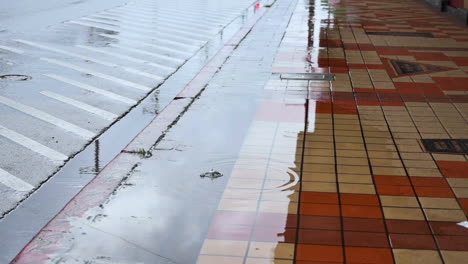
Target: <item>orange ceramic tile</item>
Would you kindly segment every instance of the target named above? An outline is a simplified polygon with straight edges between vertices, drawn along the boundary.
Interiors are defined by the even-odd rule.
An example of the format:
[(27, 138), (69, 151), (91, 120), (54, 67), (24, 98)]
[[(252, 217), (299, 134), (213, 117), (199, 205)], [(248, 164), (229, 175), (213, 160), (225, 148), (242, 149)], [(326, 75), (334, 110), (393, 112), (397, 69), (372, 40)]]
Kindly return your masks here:
[(341, 193), (340, 196), (341, 204), (346, 205), (362, 205), (375, 206), (379, 206), (379, 201), (377, 196), (376, 195), (358, 194), (349, 194)]
[(329, 246), (315, 245), (297, 244), (297, 253), (296, 260), (311, 261), (336, 262), (343, 262), (343, 250), (341, 246)]
[(304, 192), (304, 190), (301, 194), (301, 202), (307, 203), (328, 204), (338, 204), (338, 194), (336, 193), (332, 193), (312, 192)]
[(327, 216), (340, 216), (340, 208), (338, 205), (326, 204), (319, 204), (305, 203), (301, 203), (300, 206), (300, 212), (302, 215), (306, 215)]
[(446, 177), (452, 178), (468, 178), (468, 172), (467, 174), (468, 168), (468, 162), (450, 161), (437, 161), (437, 163), (441, 170), (443, 175)]
[(352, 263), (385, 264), (394, 264), (392, 252), (390, 249), (386, 248), (361, 247), (346, 247), (345, 249), (346, 255), (346, 259), (347, 263)]
[(351, 217), (372, 218), (382, 218), (382, 215), (381, 208), (376, 206), (366, 206), (346, 205), (342, 205), (342, 213), (343, 217)]

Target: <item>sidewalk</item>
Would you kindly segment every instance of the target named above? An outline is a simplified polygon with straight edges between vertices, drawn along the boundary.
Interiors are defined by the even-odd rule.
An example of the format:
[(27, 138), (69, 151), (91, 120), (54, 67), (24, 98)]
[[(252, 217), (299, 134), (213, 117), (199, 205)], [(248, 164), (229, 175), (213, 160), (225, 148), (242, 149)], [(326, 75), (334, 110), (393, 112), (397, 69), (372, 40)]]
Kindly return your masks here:
[[(359, 0), (337, 1), (278, 0), (270, 7), (263, 6), (259, 15), (247, 23), (241, 31), (147, 128), (50, 222), (18, 256), (14, 263), (106, 263), (289, 264), (335, 263), (460, 264), (468, 260), (468, 229), (458, 224), (468, 220), (468, 167), (466, 142), (439, 141), (433, 144), (433, 151), (451, 147), (457, 154), (429, 153), (420, 139), (466, 139), (468, 132), (468, 29), (449, 20), (419, 1), (363, 1)], [(334, 73), (334, 81), (281, 80), (281, 73)], [(198, 176), (212, 168), (222, 173), (223, 177), (211, 179)]]

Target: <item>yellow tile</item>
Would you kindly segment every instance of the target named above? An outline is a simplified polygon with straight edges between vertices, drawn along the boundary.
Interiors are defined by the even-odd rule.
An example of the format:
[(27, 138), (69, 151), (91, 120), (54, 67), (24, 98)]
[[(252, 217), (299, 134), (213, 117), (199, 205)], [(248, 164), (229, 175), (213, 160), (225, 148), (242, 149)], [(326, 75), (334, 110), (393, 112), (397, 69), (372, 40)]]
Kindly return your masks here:
[(419, 197), (419, 199), (423, 208), (427, 208), (446, 209), (460, 209), (460, 208), (456, 199), (452, 198), (441, 198), (423, 197)]
[(376, 194), (375, 189), (373, 184), (363, 184), (343, 183), (339, 183), (339, 187), (340, 193), (345, 193), (364, 194)]
[(372, 176), (363, 174), (340, 174), (342, 173), (338, 174), (338, 181), (341, 183), (354, 183), (367, 184), (371, 184), (373, 183)]
[(373, 166), (372, 168), (374, 175), (380, 175), (399, 176), (406, 176), (406, 173), (404, 169), (403, 168), (385, 167), (375, 167)]
[(434, 264), (441, 264), (443, 263), (439, 255), (438, 251), (434, 250), (425, 250), (403, 249), (393, 249), (396, 264), (411, 264), (415, 263)]
[(424, 217), (423, 212), (418, 208), (401, 208), (387, 207), (383, 207), (383, 208), (385, 219), (391, 219), (412, 220), (425, 220)]
[(232, 256), (236, 256), (243, 257), (246, 255), (246, 251), (248, 246), (248, 241), (244, 241), (222, 240), (214, 240), (206, 239), (201, 250), (200, 254), (205, 255), (215, 255)]
[(201, 255), (198, 257), (197, 264), (221, 264), (219, 263), (228, 264), (242, 264), (244, 259), (243, 257), (237, 257), (217, 256), (209, 256)]
[(408, 207), (419, 208), (419, 204), (416, 198), (415, 197), (403, 196), (380, 196), (380, 198), (382, 206), (393, 207)]
[(366, 174), (366, 175), (370, 174), (370, 171), (369, 166), (361, 166), (343, 165), (337, 165), (338, 173), (343, 174), (341, 173), (348, 174)]
[(468, 259), (468, 251), (453, 251), (441, 250), (442, 256), (444, 260), (445, 264), (457, 264), (466, 263), (466, 262)]
[(335, 193), (337, 192), (337, 188), (336, 183), (322, 182), (303, 182), (302, 185), (302, 191), (321, 192), (331, 192)]
[(283, 259), (293, 259), (294, 255), (294, 248), (295, 250), (294, 244), (288, 243), (281, 243), (259, 242), (251, 242), (248, 254), (249, 257), (267, 258), (270, 259), (274, 258)]
[(426, 215), (428, 220), (431, 221), (440, 221), (457, 222), (466, 221), (466, 217), (464, 212), (461, 210), (455, 210), (435, 209), (424, 209)]

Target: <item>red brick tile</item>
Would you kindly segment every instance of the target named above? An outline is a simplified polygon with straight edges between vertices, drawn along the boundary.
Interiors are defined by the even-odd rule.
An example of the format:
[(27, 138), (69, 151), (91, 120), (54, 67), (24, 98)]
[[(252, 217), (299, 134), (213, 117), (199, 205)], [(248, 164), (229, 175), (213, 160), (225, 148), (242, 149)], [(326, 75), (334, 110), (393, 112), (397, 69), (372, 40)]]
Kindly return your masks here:
[(377, 191), (379, 195), (384, 195), (403, 196), (415, 196), (415, 195), (411, 186), (407, 186), (389, 185), (377, 185)]
[(389, 233), (415, 234), (431, 234), (431, 231), (426, 221), (401, 220), (386, 220), (387, 228)]
[(300, 218), (300, 228), (305, 229), (303, 228), (312, 229), (337, 230), (341, 230), (341, 222), (340, 217), (326, 216), (317, 216), (301, 215)]
[(266, 227), (268, 228), (260, 227), (256, 227), (253, 233), (253, 237), (251, 238), (255, 241), (266, 242), (276, 242), (295, 243), (296, 239), (296, 229), (294, 228), (272, 227)]
[(436, 235), (436, 239), (439, 245), (440, 249), (445, 250), (457, 250), (468, 251), (468, 236), (442, 236)]
[(336, 246), (342, 246), (342, 236), (341, 231), (327, 230), (300, 229), (299, 232), (298, 243), (301, 244), (327, 245)]
[(463, 209), (464, 209), (466, 215), (467, 214), (468, 216), (468, 198), (458, 198), (458, 200)]
[(345, 231), (352, 231), (373, 232), (385, 232), (385, 228), (384, 221), (381, 219), (363, 218), (356, 218), (344, 217), (343, 220), (343, 227)]
[(468, 229), (462, 226), (461, 226), (454, 222), (437, 222), (433, 221), (435, 222), (430, 222), (430, 225), (435, 235), (453, 235), (468, 236)]
[(338, 194), (336, 193), (332, 193), (312, 192), (307, 192), (305, 191), (301, 193), (301, 202), (308, 203), (314, 203), (333, 204), (337, 204), (339, 203), (338, 198)]
[(363, 264), (361, 263), (372, 264), (394, 264), (392, 252), (390, 249), (384, 248), (357, 247), (345, 247), (346, 257), (346, 263), (358, 263)]
[(391, 176), (380, 176), (376, 175), (378, 176), (374, 176), (375, 183), (378, 185), (395, 185), (410, 186), (411, 184), (408, 178), (409, 177)]
[(342, 211), (343, 217), (350, 217), (371, 218), (382, 218), (381, 208), (376, 206), (364, 206), (346, 205), (342, 205)]
[(340, 195), (341, 204), (352, 205), (362, 205), (375, 206), (379, 206), (379, 200), (377, 196), (376, 195), (358, 194), (348, 194), (344, 193)]
[(442, 173), (445, 177), (454, 178), (468, 178), (468, 172), (467, 174), (468, 168), (468, 162), (460, 161), (437, 161), (437, 163)]
[(414, 186), (417, 196), (424, 197), (435, 197), (448, 198), (455, 197), (451, 189), (449, 188), (430, 187), (426, 187)]
[(297, 251), (296, 260), (314, 261), (335, 262), (343, 262), (343, 250), (341, 246), (329, 246), (315, 245), (297, 244)]
[(449, 186), (447, 182), (444, 178), (428, 177), (411, 177), (411, 182), (414, 186), (433, 187), (449, 187)]
[(304, 203), (300, 204), (300, 211), (302, 215), (307, 215), (326, 216), (340, 216), (340, 209), (338, 205), (322, 204)]
[(256, 220), (256, 226), (267, 227), (271, 227), (273, 226), (293, 228), (297, 227), (297, 218), (298, 216), (294, 214), (289, 214), (265, 213), (258, 213)]
[(407, 234), (406, 234), (389, 234), (389, 237), (393, 248), (408, 249), (437, 249), (437, 247), (432, 236), (432, 235)]
[(379, 247), (388, 248), (389, 246), (387, 235), (384, 233), (359, 232), (354, 232), (346, 231), (344, 233), (345, 246), (368, 247)]

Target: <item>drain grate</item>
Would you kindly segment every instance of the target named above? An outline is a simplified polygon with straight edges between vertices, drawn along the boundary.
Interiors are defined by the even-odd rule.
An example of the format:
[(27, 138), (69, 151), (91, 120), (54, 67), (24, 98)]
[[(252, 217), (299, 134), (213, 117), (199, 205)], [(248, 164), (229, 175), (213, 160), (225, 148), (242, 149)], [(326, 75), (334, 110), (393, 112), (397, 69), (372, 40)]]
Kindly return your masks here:
[(427, 152), (437, 153), (456, 154), (468, 154), (468, 139), (423, 139), (421, 140)]
[(30, 76), (24, 75), (12, 74), (8, 74), (6, 75), (0, 75), (0, 79), (2, 80), (17, 81), (26, 81), (32, 79), (32, 77)]
[(281, 74), (280, 77), (281, 79), (290, 80), (303, 80), (322, 81), (330, 81), (335, 80), (335, 75), (333, 74), (329, 74), (309, 73), (301, 73), (299, 74)]

